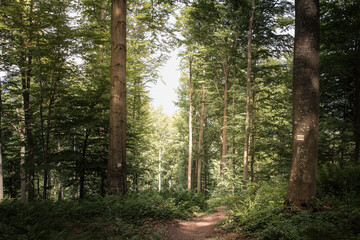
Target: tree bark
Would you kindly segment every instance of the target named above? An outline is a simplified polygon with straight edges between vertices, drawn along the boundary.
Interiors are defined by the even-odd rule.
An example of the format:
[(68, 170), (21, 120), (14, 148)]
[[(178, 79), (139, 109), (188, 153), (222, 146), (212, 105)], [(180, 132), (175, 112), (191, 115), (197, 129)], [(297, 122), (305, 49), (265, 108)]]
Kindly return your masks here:
[(319, 0), (295, 0), (295, 43), (293, 73), (293, 127), (292, 150), (292, 163), (286, 201), (287, 204), (293, 204), (293, 208), (298, 209), (310, 209), (314, 207), (316, 203), (316, 189), (318, 157), (319, 99), (319, 30), (320, 26), (319, 21)]
[(354, 132), (355, 142), (354, 162), (356, 165), (359, 163), (360, 147), (360, 48), (360, 44), (358, 41), (357, 47), (357, 51), (359, 52), (356, 60), (355, 73), (355, 102), (354, 106), (355, 110), (354, 111), (354, 122), (355, 128)]
[(2, 107), (2, 80), (0, 76), (0, 202), (2, 202), (4, 198), (4, 193), (3, 188), (4, 190), (3, 180), (3, 176), (2, 159), (2, 112), (3, 114)]
[(201, 107), (200, 126), (199, 138), (198, 149), (198, 158), (197, 185), (197, 193), (200, 194), (201, 190), (201, 180), (202, 162), (202, 155), (203, 141), (204, 123), (205, 104), (205, 85), (203, 82), (202, 89), (202, 102)]
[(25, 135), (24, 131), (22, 127), (21, 126), (18, 130), (18, 132), (20, 139), (20, 145), (21, 143), (20, 150), (20, 169), (21, 193), (21, 199), (24, 203), (26, 200), (26, 181), (25, 162)]
[[(63, 191), (62, 178), (61, 180), (62, 175), (62, 171), (61, 162), (59, 162), (58, 165), (59, 170), (58, 187), (58, 201), (62, 201), (63, 197)], [(60, 139), (58, 139), (57, 142), (57, 153), (59, 154), (61, 151)]]
[(188, 149), (189, 153), (188, 160), (188, 174), (187, 178), (188, 182), (188, 186), (187, 189), (190, 190), (192, 189), (192, 146), (193, 142), (192, 135), (192, 93), (192, 61), (190, 56), (189, 63), (189, 125), (189, 145)]
[(255, 158), (256, 140), (256, 128), (255, 123), (256, 109), (257, 111), (256, 104), (256, 65), (257, 67), (256, 60), (257, 51), (255, 49), (254, 57), (255, 61), (254, 66), (254, 70), (252, 90), (252, 116), (251, 121), (252, 125), (251, 134), (251, 141), (250, 139), (251, 145), (251, 152), (250, 171), (250, 180), (252, 184), (255, 180), (254, 171)]
[[(233, 93), (232, 106), (233, 110), (232, 115), (232, 123), (234, 129), (235, 127), (235, 115), (236, 113), (235, 108), (236, 90), (236, 68), (234, 65), (233, 70), (233, 85), (232, 83)], [(233, 131), (232, 138), (232, 165), (233, 177), (235, 180), (235, 156), (236, 152), (235, 141), (235, 131)]]
[(108, 172), (107, 180), (108, 194), (126, 193), (127, 189), (126, 176), (126, 99), (126, 10), (126, 0), (112, 0), (111, 25), (111, 58), (110, 81), (110, 121), (109, 128), (110, 134), (109, 149)]
[(162, 155), (161, 150), (159, 150), (158, 159), (158, 192), (161, 192), (161, 163)]
[[(208, 177), (209, 173), (208, 166), (208, 147), (206, 143), (205, 141), (203, 144), (204, 162), (204, 186), (203, 190), (205, 198), (207, 196), (208, 182)], [(207, 121), (205, 115), (204, 117), (204, 128), (206, 131), (207, 127)]]
[(229, 78), (228, 80), (229, 74), (229, 69), (228, 67), (224, 67), (224, 82), (225, 80), (224, 87), (224, 92), (223, 111), (223, 121), (221, 133), (222, 151), (220, 165), (220, 175), (223, 180), (225, 176), (225, 172), (227, 161), (226, 157), (227, 153), (227, 136), (228, 108), (228, 90), (229, 82), (228, 84)]
[[(21, 201), (25, 202), (26, 200), (26, 181), (25, 162), (25, 130), (24, 126), (25, 126), (24, 114), (18, 109), (16, 109), (17, 114), (19, 119), (18, 126), (17, 128), (13, 123), (12, 125), (17, 132), (18, 132), (20, 143), (20, 149), (19, 153), (20, 159), (20, 165), (19, 163), (20, 169), (20, 179)], [(22, 110), (23, 108), (23, 101), (22, 103)]]
[(248, 156), (249, 147), (250, 125), (250, 111), (251, 79), (251, 63), (252, 57), (251, 52), (252, 44), (253, 26), (252, 28), (254, 18), (255, 8), (255, 0), (252, 0), (252, 6), (249, 25), (248, 39), (248, 43), (247, 64), (247, 90), (246, 109), (245, 130), (245, 136), (244, 157), (244, 186), (246, 186), (248, 181)]
[(46, 200), (47, 198), (47, 191), (50, 186), (51, 181), (48, 164), (49, 151), (50, 141), (51, 123), (51, 119), (53, 107), (55, 100), (55, 96), (57, 84), (58, 80), (59, 82), (59, 77), (55, 78), (55, 74), (53, 71), (51, 80), (50, 97), (49, 103), (47, 109), (48, 107), (48, 113), (46, 121), (46, 132), (44, 133), (45, 129), (44, 125), (43, 108), (42, 103), (43, 105), (43, 83), (42, 79), (40, 79), (40, 83), (41, 99), (40, 108), (41, 130), (42, 141), (43, 161), (43, 165), (44, 163), (43, 170), (44, 177), (43, 182), (43, 199)]
[(251, 154), (250, 171), (250, 180), (252, 184), (255, 180), (254, 170), (255, 156), (255, 149), (256, 145), (255, 140), (256, 140), (255, 135), (256, 137), (256, 132), (255, 125), (252, 125), (252, 129), (251, 150)]
[(87, 144), (91, 131), (87, 131), (87, 129), (84, 129), (84, 141), (82, 153), (82, 156), (80, 164), (80, 177), (79, 181), (80, 189), (80, 199), (83, 199), (85, 196), (85, 180), (86, 156), (86, 151), (88, 144)]

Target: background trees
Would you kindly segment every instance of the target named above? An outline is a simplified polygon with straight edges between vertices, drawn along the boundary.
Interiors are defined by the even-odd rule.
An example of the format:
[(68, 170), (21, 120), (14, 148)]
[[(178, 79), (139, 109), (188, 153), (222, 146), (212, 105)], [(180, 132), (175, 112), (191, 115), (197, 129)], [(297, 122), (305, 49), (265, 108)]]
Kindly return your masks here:
[[(208, 195), (235, 194), (242, 192), (248, 169), (249, 183), (255, 184), (271, 180), (276, 176), (285, 180), (290, 172), (292, 108), (291, 97), (293, 39), (288, 30), (293, 27), (294, 9), (289, 1), (255, 1), (253, 6), (251, 1), (193, 1), (187, 4), (165, 1), (136, 0), (127, 2), (127, 61), (126, 66), (127, 117), (126, 149), (127, 174), (126, 186), (131, 193), (149, 189), (195, 189)], [(104, 195), (109, 188), (106, 184), (110, 110), (108, 106), (110, 99), (111, 5), (109, 1), (91, 0), (58, 2), (50, 1), (1, 1), (1, 29), (2, 113), (2, 137), (3, 171), (5, 196), (13, 198), (25, 196), (30, 200), (38, 198), (66, 199), (71, 198), (86, 198), (97, 194)], [(325, 1), (320, 3), (321, 13), (320, 98), (319, 168), (345, 168), (352, 163), (357, 163), (359, 150), (358, 118), (358, 33), (354, 29), (358, 29), (358, 5), (355, 1), (343, 2)], [(169, 117), (152, 107), (148, 92), (148, 86), (159, 80), (158, 68), (167, 58), (167, 54), (173, 46), (181, 49), (181, 68), (183, 72), (177, 100), (179, 112)], [(248, 166), (243, 162), (247, 96), (249, 95), (248, 114)], [(251, 10), (253, 9), (252, 42), (248, 45)], [(251, 85), (247, 94), (247, 79)], [(248, 62), (247, 53), (253, 57)], [(172, 13), (176, 21), (169, 19)]]

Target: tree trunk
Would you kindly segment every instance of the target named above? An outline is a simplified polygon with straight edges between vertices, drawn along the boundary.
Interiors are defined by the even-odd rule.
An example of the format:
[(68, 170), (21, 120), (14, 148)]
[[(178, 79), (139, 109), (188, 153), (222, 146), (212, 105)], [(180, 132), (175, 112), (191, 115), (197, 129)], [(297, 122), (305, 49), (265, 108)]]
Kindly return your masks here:
[(188, 181), (188, 190), (191, 190), (192, 188), (192, 146), (193, 142), (192, 135), (192, 61), (190, 57), (189, 62), (189, 125), (189, 145), (188, 149), (189, 153), (188, 160), (188, 177), (187, 175)]
[(355, 146), (354, 159), (354, 163), (357, 164), (359, 163), (360, 145), (360, 45), (359, 41), (357, 45), (357, 51), (358, 49), (359, 53), (357, 57), (355, 71), (355, 100), (354, 109), (355, 107), (354, 113), (355, 117), (354, 118), (354, 122), (355, 128), (354, 126)]
[[(58, 201), (62, 201), (63, 197), (63, 187), (61, 179), (62, 177), (62, 171), (61, 162), (59, 162), (58, 165), (59, 172), (58, 183)], [(58, 155), (61, 151), (60, 138), (59, 140), (58, 138), (57, 143), (57, 149)]]
[(21, 127), (18, 129), (18, 133), (20, 138), (20, 145), (21, 143), (20, 150), (20, 172), (21, 190), (21, 199), (24, 203), (26, 200), (26, 181), (25, 162), (25, 135), (23, 130)]
[(126, 193), (127, 189), (126, 178), (126, 101), (126, 10), (126, 0), (112, 0), (111, 25), (111, 58), (110, 81), (110, 119), (109, 130), (110, 134), (109, 147), (109, 155), (107, 180), (108, 194)]
[(90, 130), (84, 129), (84, 141), (82, 153), (82, 156), (80, 164), (80, 177), (79, 181), (80, 189), (80, 199), (83, 199), (85, 196), (85, 180), (86, 156), (86, 151), (88, 144), (87, 144), (89, 136), (90, 136)]
[[(103, 198), (106, 194), (106, 170), (102, 168), (101, 173), (100, 193), (100, 194)], [(105, 19), (105, 1), (102, 1), (101, 9), (100, 11), (100, 15), (101, 23), (103, 23)], [(102, 44), (99, 45), (100, 51), (100, 67), (103, 63), (103, 57), (104, 53), (103, 46)], [(101, 139), (104, 139), (105, 134), (104, 133), (104, 127), (101, 126), (99, 130)], [(105, 157), (106, 147), (103, 140), (101, 144), (101, 151)], [(105, 26), (101, 25), (101, 31), (104, 32), (104, 27)], [(103, 158), (105, 162), (105, 167), (107, 160), (104, 156)], [(101, 76), (102, 78), (103, 76), (103, 71), (100, 72)], [(102, 120), (104, 116), (104, 114), (103, 113), (101, 116)]]
[[(236, 90), (236, 68), (234, 65), (233, 70), (233, 85), (232, 83), (233, 93), (232, 106), (233, 110), (232, 115), (232, 124), (234, 129), (235, 127), (235, 108)], [(235, 156), (236, 152), (235, 141), (235, 132), (233, 129), (232, 140), (232, 167), (233, 177), (235, 180)]]
[[(55, 78), (54, 73), (53, 71), (52, 76), (51, 83), (50, 98), (48, 106), (48, 113), (46, 123), (46, 132), (44, 136), (44, 132), (45, 131), (44, 124), (43, 113), (42, 106), (43, 98), (41, 95), (41, 101), (40, 108), (41, 128), (42, 140), (43, 144), (42, 148), (43, 152), (43, 165), (44, 163), (43, 172), (44, 176), (43, 183), (43, 199), (46, 200), (47, 198), (47, 191), (51, 186), (51, 181), (50, 172), (48, 164), (49, 150), (50, 142), (51, 122), (51, 118), (53, 107), (55, 101), (55, 97), (57, 82), (59, 81), (59, 77)], [(41, 87), (41, 94), (42, 95), (42, 85)]]
[[(205, 198), (207, 196), (208, 182), (208, 176), (209, 172), (208, 167), (208, 147), (206, 143), (205, 141), (203, 144), (204, 162), (204, 186), (203, 190)], [(204, 115), (205, 120), (204, 118), (204, 126), (205, 124), (204, 128), (206, 131), (207, 127), (207, 121)]]
[(314, 207), (316, 203), (316, 180), (318, 160), (318, 147), (319, 91), (319, 0), (295, 0), (295, 43), (293, 73), (293, 128), (292, 151), (292, 163), (286, 201), (287, 204), (293, 204), (294, 209), (309, 209)]
[(255, 8), (255, 0), (252, 0), (252, 8), (251, 12), (249, 25), (248, 40), (248, 44), (247, 65), (247, 92), (246, 109), (245, 130), (245, 136), (244, 157), (244, 186), (248, 185), (247, 184), (248, 178), (248, 153), (249, 147), (250, 125), (250, 111), (251, 79), (251, 63), (252, 57), (251, 52), (252, 44), (253, 26), (252, 28), (254, 18)]
[(251, 149), (251, 154), (250, 171), (250, 180), (252, 184), (255, 180), (254, 171), (255, 155), (255, 149), (256, 145), (255, 141), (256, 131), (254, 123), (252, 126), (252, 130)]
[[(25, 127), (24, 114), (18, 109), (16, 109), (17, 114), (19, 118), (20, 119), (18, 124), (19, 126), (17, 127), (13, 124), (12, 124), (14, 128), (18, 133), (20, 141), (20, 153), (19, 151), (20, 159), (20, 185), (21, 195), (21, 199), (24, 203), (26, 200), (26, 181), (25, 162), (25, 130), (24, 125)], [(22, 109), (23, 107), (23, 102), (22, 104)]]
[(202, 162), (202, 155), (203, 141), (204, 123), (205, 104), (205, 86), (203, 82), (202, 89), (202, 101), (201, 108), (200, 127), (199, 137), (198, 150), (198, 158), (197, 185), (197, 193), (200, 194), (201, 190), (201, 180)]
[[(30, 87), (32, 72), (32, 54), (29, 50), (27, 51), (25, 45), (31, 46), (32, 42), (32, 35), (30, 30), (30, 35), (26, 35), (24, 28), (22, 25), (20, 32), (21, 35), (26, 37), (21, 38), (21, 45), (19, 65), (21, 77), (22, 89), (23, 106), (24, 122), (24, 141), (26, 141), (24, 147), (27, 152), (24, 153), (27, 159), (24, 160), (24, 168), (25, 166), (29, 176), (28, 189), (29, 193), (28, 197), (30, 201), (34, 199), (34, 177), (33, 144), (31, 117), (30, 92)], [(26, 21), (28, 21), (29, 27), (28, 27), (31, 31), (32, 23), (32, 18), (33, 4), (30, 0), (30, 12), (28, 15), (20, 13), (20, 17), (21, 21), (24, 21), (24, 15), (29, 18)], [(25, 22), (24, 25), (28, 25)]]
[(224, 89), (224, 93), (223, 112), (223, 121), (222, 128), (221, 132), (222, 150), (220, 165), (220, 175), (222, 179), (224, 181), (227, 158), (226, 160), (227, 150), (227, 131), (228, 111), (228, 81), (229, 69), (228, 67), (224, 67), (224, 82), (225, 80)]
[(4, 198), (4, 193), (3, 188), (4, 190), (3, 180), (3, 176), (2, 159), (2, 80), (0, 76), (0, 202), (2, 202)]
[(24, 117), (25, 125), (26, 141), (27, 159), (26, 164), (29, 177), (28, 188), (28, 198), (30, 201), (34, 200), (34, 162), (33, 145), (32, 128), (31, 119), (32, 117), (30, 101), (30, 89), (32, 69), (32, 56), (28, 56), (27, 62), (26, 77), (24, 76), (22, 79), (23, 98), (24, 104), (24, 113), (25, 119)]
[[(193, 151), (192, 168), (192, 178), (191, 176), (192, 182), (191, 189), (195, 189), (196, 188), (197, 180), (197, 163), (198, 163), (194, 156), (194, 151)], [(198, 121), (196, 114), (195, 115), (192, 119), (193, 119), (192, 125), (194, 129), (192, 131), (193, 133), (197, 125), (197, 119)], [(196, 146), (197, 145), (197, 141), (196, 137), (193, 136), (192, 139), (192, 146)]]
[(256, 128), (255, 123), (256, 109), (257, 111), (256, 104), (256, 65), (257, 67), (256, 60), (257, 51), (255, 49), (254, 58), (255, 59), (254, 70), (252, 92), (252, 116), (251, 120), (252, 124), (251, 139), (251, 153), (250, 172), (250, 181), (253, 183), (255, 181), (254, 170), (255, 157), (256, 141)]
[(161, 150), (159, 150), (158, 161), (158, 192), (162, 191), (161, 190), (161, 161), (162, 155)]

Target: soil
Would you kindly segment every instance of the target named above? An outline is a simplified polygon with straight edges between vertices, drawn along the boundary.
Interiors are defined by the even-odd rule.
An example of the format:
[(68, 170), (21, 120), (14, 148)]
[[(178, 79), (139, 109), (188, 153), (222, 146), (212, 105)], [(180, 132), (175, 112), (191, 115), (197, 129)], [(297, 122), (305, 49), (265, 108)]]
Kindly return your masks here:
[(217, 226), (229, 217), (225, 206), (215, 208), (216, 212), (208, 215), (187, 220), (176, 220), (166, 225), (163, 234), (165, 239), (174, 240), (201, 240), (205, 239), (209, 240), (213, 239), (213, 240), (217, 239), (230, 240), (236, 239), (236, 235), (232, 233), (228, 233)]

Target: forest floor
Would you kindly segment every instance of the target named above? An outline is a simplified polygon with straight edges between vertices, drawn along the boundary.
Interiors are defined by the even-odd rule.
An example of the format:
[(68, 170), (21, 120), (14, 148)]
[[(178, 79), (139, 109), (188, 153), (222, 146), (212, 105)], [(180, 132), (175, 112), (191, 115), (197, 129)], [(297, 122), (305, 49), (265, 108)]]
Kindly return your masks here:
[(201, 214), (194, 218), (186, 220), (175, 220), (169, 223), (164, 226), (163, 235), (165, 239), (174, 240), (204, 240), (202, 239), (211, 240), (219, 239), (224, 240), (232, 240), (237, 239), (236, 234), (227, 232), (219, 227), (217, 226), (227, 219), (229, 214), (226, 210), (225, 205), (220, 207), (216, 207), (215, 210), (216, 212), (203, 216)]

